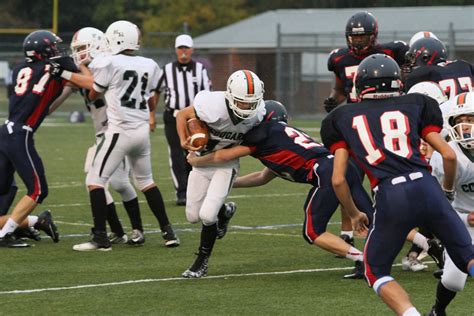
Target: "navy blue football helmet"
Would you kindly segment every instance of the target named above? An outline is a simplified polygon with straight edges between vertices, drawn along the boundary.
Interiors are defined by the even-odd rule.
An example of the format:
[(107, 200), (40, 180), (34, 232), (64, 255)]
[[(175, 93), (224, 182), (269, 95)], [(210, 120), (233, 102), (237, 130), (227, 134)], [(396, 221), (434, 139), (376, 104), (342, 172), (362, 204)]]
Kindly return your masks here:
[(284, 105), (281, 103), (277, 101), (273, 100), (266, 100), (265, 103), (266, 115), (265, 113), (264, 121), (282, 121), (286, 123), (288, 122), (288, 114), (286, 109)]
[(413, 67), (436, 64), (447, 60), (447, 51), (445, 46), (442, 42), (435, 38), (431, 37), (427, 38), (422, 38), (415, 41), (410, 47), (405, 56), (406, 61), (409, 66)]
[(392, 97), (399, 95), (402, 89), (401, 76), (401, 71), (396, 61), (389, 56), (384, 54), (374, 54), (367, 57), (359, 64), (355, 81), (355, 85), (357, 94), (360, 99), (367, 98), (374, 98), (372, 99)]
[(348, 48), (356, 55), (365, 55), (370, 53), (375, 46), (378, 33), (378, 23), (375, 17), (370, 13), (365, 11), (363, 12), (358, 12), (351, 17), (346, 24), (346, 28), (345, 32), (347, 44)]
[(57, 45), (62, 42), (61, 38), (52, 32), (45, 30), (39, 30), (31, 33), (26, 37), (23, 43), (23, 50), (27, 61), (32, 62), (46, 59), (60, 55)]

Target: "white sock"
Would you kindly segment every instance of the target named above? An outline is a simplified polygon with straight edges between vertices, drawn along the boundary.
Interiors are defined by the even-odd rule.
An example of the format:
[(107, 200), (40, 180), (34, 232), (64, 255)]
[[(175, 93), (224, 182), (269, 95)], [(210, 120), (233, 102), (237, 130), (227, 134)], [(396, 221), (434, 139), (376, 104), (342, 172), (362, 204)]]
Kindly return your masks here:
[(27, 217), (28, 221), (28, 227), (32, 227), (36, 224), (38, 220), (38, 216), (29, 216)]
[(428, 240), (425, 236), (417, 232), (414, 237), (413, 239), (413, 243), (419, 247), (426, 251), (429, 249)]
[(343, 235), (347, 235), (351, 238), (353, 238), (353, 231), (342, 231), (342, 229), (340, 234)]
[(421, 315), (417, 310), (415, 307), (412, 307), (406, 310), (405, 311), (402, 315), (403, 316), (421, 316)]
[(9, 217), (7, 221), (0, 232), (0, 238), (6, 237), (4, 236), (9, 233), (13, 233), (19, 225), (12, 219), (10, 218)]
[(345, 257), (351, 260), (356, 261), (363, 261), (363, 253), (357, 249), (353, 247), (350, 247), (350, 248), (346, 254), (346, 256)]

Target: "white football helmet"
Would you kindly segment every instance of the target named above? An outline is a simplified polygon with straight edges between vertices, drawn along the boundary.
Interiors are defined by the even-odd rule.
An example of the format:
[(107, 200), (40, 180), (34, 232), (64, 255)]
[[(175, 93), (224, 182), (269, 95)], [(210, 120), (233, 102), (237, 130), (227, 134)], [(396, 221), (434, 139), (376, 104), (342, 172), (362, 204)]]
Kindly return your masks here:
[(112, 54), (117, 54), (125, 50), (139, 50), (140, 46), (140, 42), (141, 34), (139, 28), (134, 24), (128, 21), (121, 20), (113, 23), (108, 27), (105, 34)]
[(96, 57), (102, 54), (106, 54), (109, 50), (105, 35), (102, 31), (92, 27), (85, 27), (76, 32), (73, 37), (70, 45), (72, 52), (72, 56), (74, 61), (77, 65), (84, 64), (88, 64)]
[(227, 82), (227, 89), (225, 93), (225, 96), (228, 102), (229, 107), (238, 118), (245, 119), (249, 119), (255, 116), (257, 113), (259, 105), (263, 106), (264, 84), (253, 71), (245, 70), (240, 70), (233, 73), (229, 78)]
[(411, 38), (409, 42), (409, 44), (410, 48), (413, 44), (413, 43), (422, 38), (434, 38), (438, 40), (439, 40), (437, 36), (431, 32), (423, 31), (422, 31), (415, 33)]
[(412, 86), (407, 93), (409, 94), (412, 93), (418, 93), (426, 95), (436, 100), (438, 103), (440, 105), (448, 100), (448, 98), (442, 89), (437, 83), (429, 81), (424, 81), (426, 82), (420, 82)]
[[(444, 117), (446, 127), (447, 125), (451, 139), (458, 143), (463, 147), (469, 150), (474, 150), (474, 92), (468, 92), (466, 93), (462, 93), (449, 100), (446, 104), (449, 106)], [(456, 119), (462, 116), (469, 116), (461, 122), (456, 123)]]

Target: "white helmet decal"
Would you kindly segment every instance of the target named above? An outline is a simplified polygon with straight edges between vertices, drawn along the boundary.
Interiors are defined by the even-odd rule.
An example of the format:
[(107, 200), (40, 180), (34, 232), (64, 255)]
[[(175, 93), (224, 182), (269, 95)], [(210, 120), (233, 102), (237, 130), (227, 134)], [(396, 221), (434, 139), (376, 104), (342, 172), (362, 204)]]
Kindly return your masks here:
[(259, 79), (257, 75), (251, 71), (247, 70), (240, 70), (233, 73), (229, 78), (227, 82), (227, 89), (225, 93), (225, 96), (229, 104), (230, 108), (237, 117), (243, 119), (249, 119), (255, 116), (258, 110), (258, 106), (263, 106), (262, 101), (263, 100), (264, 86), (263, 82)]
[(113, 23), (108, 27), (105, 34), (112, 54), (117, 54), (125, 50), (139, 50), (140, 46), (140, 37), (141, 37), (139, 28), (134, 24), (130, 22), (124, 20), (120, 20)]

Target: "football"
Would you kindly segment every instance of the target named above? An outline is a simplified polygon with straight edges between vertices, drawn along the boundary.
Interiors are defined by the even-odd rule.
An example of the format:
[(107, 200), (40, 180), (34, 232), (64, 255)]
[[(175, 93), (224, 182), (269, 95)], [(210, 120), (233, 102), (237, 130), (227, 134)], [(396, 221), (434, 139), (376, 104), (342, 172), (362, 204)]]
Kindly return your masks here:
[(194, 147), (198, 147), (205, 146), (207, 143), (209, 139), (209, 135), (208, 128), (205, 122), (202, 121), (196, 118), (192, 118), (187, 121), (187, 126), (189, 133), (190, 137), (191, 135), (190, 144)]

